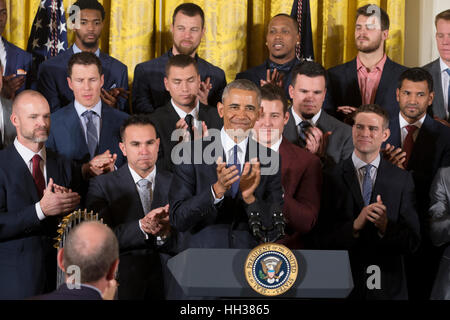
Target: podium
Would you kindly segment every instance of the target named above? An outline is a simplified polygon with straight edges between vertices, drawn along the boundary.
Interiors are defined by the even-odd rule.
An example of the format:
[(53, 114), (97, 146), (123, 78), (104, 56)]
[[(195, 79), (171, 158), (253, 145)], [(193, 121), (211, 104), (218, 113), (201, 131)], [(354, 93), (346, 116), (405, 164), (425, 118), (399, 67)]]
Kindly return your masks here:
[[(250, 287), (245, 278), (244, 267), (246, 259), (251, 250), (247, 249), (213, 249), (190, 248), (167, 261), (167, 266), (180, 287), (182, 288), (185, 295), (192, 297), (254, 298), (261, 298), (266, 297), (256, 292)], [(346, 298), (353, 289), (353, 282), (348, 253), (347, 251), (312, 250), (292, 250), (298, 261), (299, 272), (294, 285), (287, 292), (275, 298)]]

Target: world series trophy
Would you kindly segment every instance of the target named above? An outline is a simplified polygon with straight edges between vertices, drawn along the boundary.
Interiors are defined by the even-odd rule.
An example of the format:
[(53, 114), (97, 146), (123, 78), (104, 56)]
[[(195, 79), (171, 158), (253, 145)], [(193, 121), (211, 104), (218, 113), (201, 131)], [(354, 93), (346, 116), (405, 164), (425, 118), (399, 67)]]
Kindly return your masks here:
[[(74, 228), (82, 222), (87, 221), (99, 221), (103, 224), (103, 219), (99, 219), (98, 214), (92, 211), (88, 212), (86, 208), (82, 211), (81, 209), (73, 212), (63, 217), (59, 223), (57, 231), (58, 235), (53, 239), (58, 242), (54, 243), (54, 248), (58, 249), (58, 250), (63, 248), (67, 237), (70, 232)], [(65, 282), (65, 273), (57, 266), (57, 288)]]

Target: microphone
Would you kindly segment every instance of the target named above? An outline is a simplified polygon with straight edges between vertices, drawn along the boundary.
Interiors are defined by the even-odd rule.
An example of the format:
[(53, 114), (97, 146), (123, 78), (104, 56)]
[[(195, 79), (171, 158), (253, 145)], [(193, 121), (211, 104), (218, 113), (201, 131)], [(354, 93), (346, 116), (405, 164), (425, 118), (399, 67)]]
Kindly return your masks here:
[(262, 241), (265, 238), (262, 233), (261, 228), (262, 230), (262, 225), (259, 212), (254, 212), (252, 211), (249, 216), (249, 226), (252, 231), (252, 233), (254, 236)]

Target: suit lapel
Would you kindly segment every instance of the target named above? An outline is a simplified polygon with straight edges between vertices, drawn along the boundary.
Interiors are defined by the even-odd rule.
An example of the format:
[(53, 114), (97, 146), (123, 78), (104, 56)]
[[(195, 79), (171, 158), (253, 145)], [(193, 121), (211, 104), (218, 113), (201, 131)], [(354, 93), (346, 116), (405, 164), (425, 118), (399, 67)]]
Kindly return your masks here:
[(129, 212), (134, 212), (135, 218), (141, 218), (145, 216), (138, 190), (132, 176), (127, 164), (124, 164), (118, 171), (118, 179), (123, 189), (128, 191), (124, 193), (129, 193), (133, 198), (130, 203), (136, 204), (136, 208), (128, 211)]
[(350, 83), (355, 85), (352, 85), (348, 86), (350, 92), (344, 92), (344, 97), (353, 97), (352, 100), (356, 103), (355, 107), (359, 107), (362, 103), (362, 99), (357, 75), (357, 64), (356, 57), (354, 60), (350, 61), (346, 68), (345, 73), (346, 71), (346, 77)]
[(426, 154), (431, 153), (436, 153), (436, 149), (433, 149), (434, 143), (430, 143), (436, 140), (433, 136), (432, 132), (434, 128), (434, 120), (429, 117), (431, 116), (426, 115), (424, 122), (422, 126), (419, 131), (418, 135), (414, 143), (410, 159), (408, 163), (408, 169), (420, 167), (420, 163), (417, 167), (416, 163), (421, 161)]
[(438, 59), (432, 64), (431, 71), (434, 81), (434, 88), (435, 94), (432, 107), (435, 112), (436, 112), (435, 116), (437, 116), (443, 119), (447, 119), (446, 112), (444, 105), (444, 95), (442, 85), (442, 81), (440, 65), (440, 59)]
[(375, 103), (379, 103), (379, 97), (383, 97), (386, 94), (387, 88), (397, 85), (395, 83), (391, 83), (397, 80), (397, 78), (392, 76), (391, 71), (393, 66), (393, 62), (388, 58), (387, 58), (385, 63), (378, 87), (376, 91), (375, 99)]
[(169, 177), (164, 173), (157, 169), (156, 174), (155, 181), (155, 185), (151, 207), (153, 209), (165, 206), (168, 202), (167, 203), (169, 189), (170, 187), (170, 177)]
[(389, 124), (390, 134), (390, 135), (386, 143), (393, 145), (398, 148), (401, 147), (401, 135), (399, 117), (394, 117), (396, 118), (391, 119)]
[(352, 194), (354, 201), (359, 209), (354, 212), (360, 212), (360, 211), (364, 206), (364, 202), (362, 197), (361, 188), (360, 188), (356, 173), (356, 170), (354, 166), (351, 158), (348, 159), (343, 162), (343, 174), (345, 182), (350, 190)]
[(289, 112), (290, 116), (288, 122), (284, 128), (283, 135), (285, 137), (291, 142), (297, 145), (299, 145), (299, 137), (292, 111), (292, 106), (289, 110)]
[(17, 54), (12, 53), (12, 48), (11, 44), (2, 37), (7, 57), (6, 67), (5, 71), (5, 75), (7, 75), (16, 74), (17, 70), (15, 70), (17, 63)]
[(24, 177), (20, 184), (30, 195), (34, 201), (38, 202), (40, 200), (38, 195), (36, 186), (32, 175), (27, 165), (23, 159), (18, 152), (14, 145), (9, 145), (5, 151), (11, 153), (11, 171), (15, 171), (17, 167), (17, 177)]
[(66, 115), (64, 120), (72, 142), (71, 142), (73, 146), (79, 146), (80, 150), (78, 150), (80, 154), (84, 154), (89, 153), (85, 137), (84, 131), (81, 125), (80, 120), (72, 101), (69, 108), (67, 108)]

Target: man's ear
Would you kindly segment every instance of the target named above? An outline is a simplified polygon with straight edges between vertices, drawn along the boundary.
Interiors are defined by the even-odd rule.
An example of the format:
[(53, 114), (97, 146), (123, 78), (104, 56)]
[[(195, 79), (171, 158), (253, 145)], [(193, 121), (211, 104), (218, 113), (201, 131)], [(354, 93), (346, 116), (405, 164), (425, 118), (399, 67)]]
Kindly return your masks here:
[(116, 259), (112, 264), (106, 275), (106, 280), (110, 281), (116, 278), (116, 274), (118, 267), (119, 263), (119, 259)]
[(64, 252), (64, 248), (63, 248), (59, 249), (59, 250), (57, 254), (57, 263), (60, 269), (64, 272), (65, 272), (64, 262), (63, 257)]

